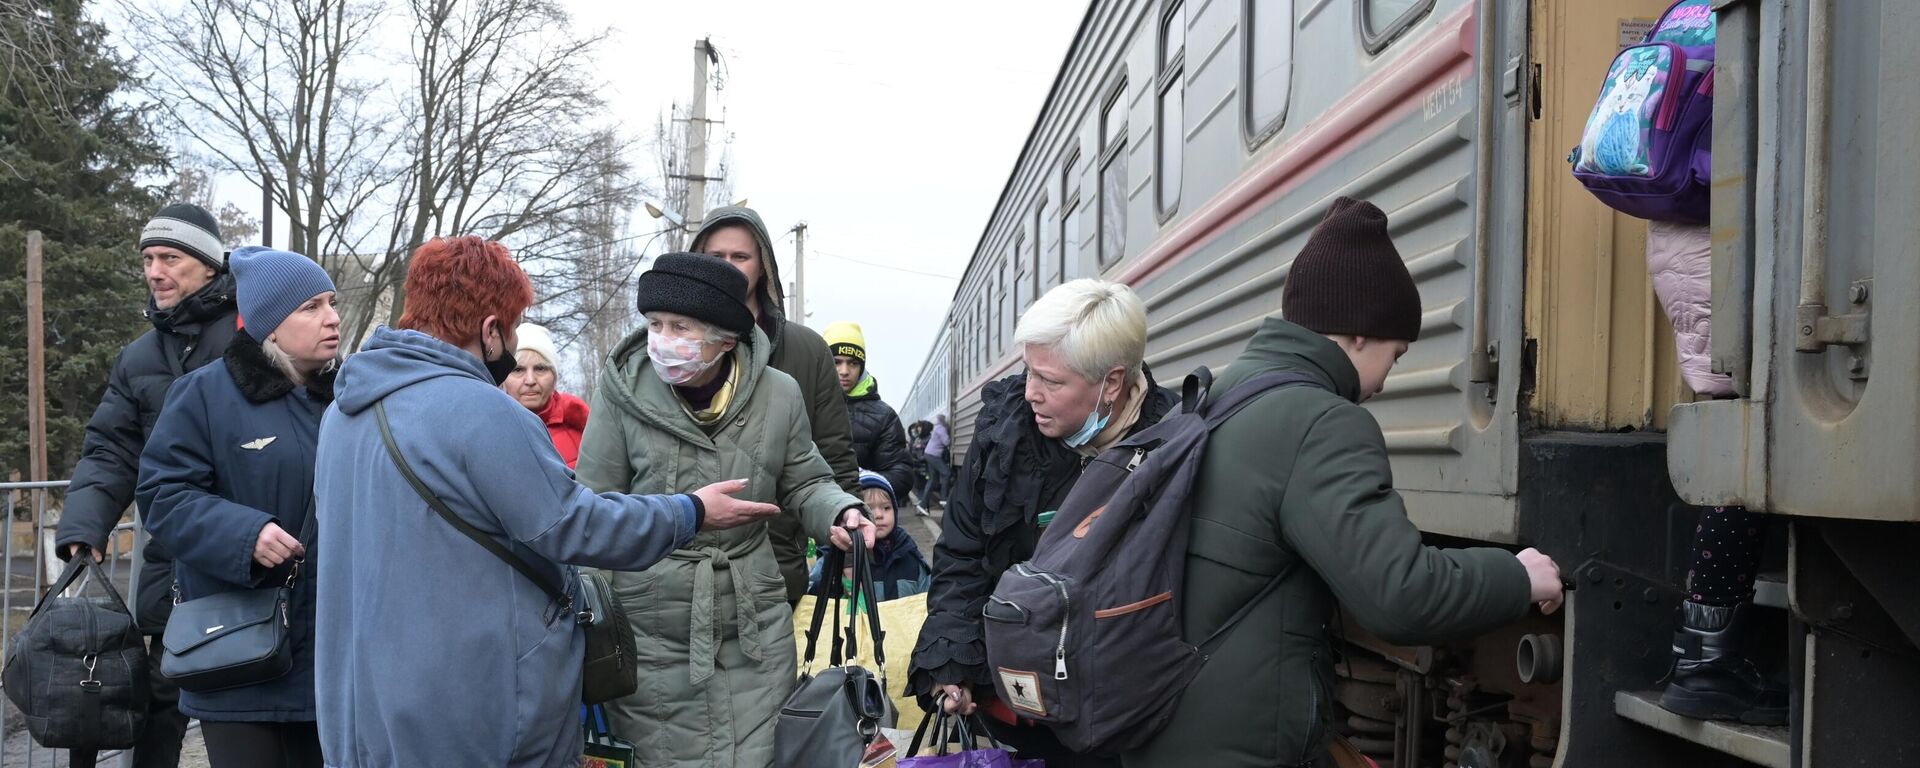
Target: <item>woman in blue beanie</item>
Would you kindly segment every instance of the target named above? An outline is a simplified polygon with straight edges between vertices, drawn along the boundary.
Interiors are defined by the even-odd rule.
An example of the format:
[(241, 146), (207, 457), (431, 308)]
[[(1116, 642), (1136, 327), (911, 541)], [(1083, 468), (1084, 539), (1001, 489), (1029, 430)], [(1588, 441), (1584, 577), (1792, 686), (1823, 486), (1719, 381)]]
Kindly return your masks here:
[[(331, 399), (340, 339), (335, 287), (321, 266), (299, 254), (255, 246), (236, 250), (230, 258), (243, 330), (220, 359), (180, 378), (172, 388), (141, 458), (137, 497), (154, 541), (175, 555), (176, 600), (189, 601), (225, 592), (290, 585), (293, 593), (285, 615), (292, 669), (279, 677), (215, 691), (181, 691), (180, 711), (199, 720), (213, 768), (323, 766), (315, 719), (314, 640), (316, 549), (313, 540), (313, 472), (320, 419)], [(164, 637), (168, 654), (191, 653), (192, 644), (239, 627), (180, 627), (177, 612)]]

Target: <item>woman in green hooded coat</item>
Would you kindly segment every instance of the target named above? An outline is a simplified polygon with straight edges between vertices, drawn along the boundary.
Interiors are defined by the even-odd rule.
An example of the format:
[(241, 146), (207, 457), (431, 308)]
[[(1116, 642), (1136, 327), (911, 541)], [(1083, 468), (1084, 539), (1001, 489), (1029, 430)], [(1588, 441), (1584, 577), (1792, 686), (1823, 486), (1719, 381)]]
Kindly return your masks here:
[[(859, 500), (841, 490), (814, 444), (799, 387), (792, 378), (770, 367), (771, 346), (744, 303), (747, 279), (724, 261), (690, 254), (667, 254), (638, 279), (639, 307), (648, 325), (625, 340), (608, 360), (596, 390), (577, 468), (579, 480), (599, 492), (666, 493), (695, 489), (725, 479), (745, 480), (739, 499), (778, 504), (784, 515), (796, 515), (809, 535), (845, 548), (851, 526), (871, 548), (874, 530)], [(641, 765), (764, 768), (773, 762), (775, 720), (796, 679), (792, 616), (765, 523), (699, 534), (690, 544), (646, 571), (608, 574), (636, 634), (639, 659), (638, 692), (608, 706), (616, 734), (636, 744)]]

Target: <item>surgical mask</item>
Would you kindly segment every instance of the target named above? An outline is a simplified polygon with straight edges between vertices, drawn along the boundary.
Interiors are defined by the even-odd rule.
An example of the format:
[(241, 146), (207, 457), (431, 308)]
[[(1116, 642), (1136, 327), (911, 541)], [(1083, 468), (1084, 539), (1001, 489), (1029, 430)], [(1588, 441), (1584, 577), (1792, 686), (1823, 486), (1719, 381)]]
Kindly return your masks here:
[(1109, 403), (1107, 413), (1102, 414), (1098, 406), (1089, 414), (1082, 428), (1074, 434), (1064, 439), (1065, 444), (1071, 448), (1078, 448), (1086, 445), (1107, 428), (1114, 408)]
[(702, 349), (707, 342), (697, 339), (687, 339), (658, 335), (650, 335), (648, 341), (648, 355), (661, 379), (671, 385), (681, 385), (695, 378), (713, 365), (713, 361), (707, 361), (702, 358)]

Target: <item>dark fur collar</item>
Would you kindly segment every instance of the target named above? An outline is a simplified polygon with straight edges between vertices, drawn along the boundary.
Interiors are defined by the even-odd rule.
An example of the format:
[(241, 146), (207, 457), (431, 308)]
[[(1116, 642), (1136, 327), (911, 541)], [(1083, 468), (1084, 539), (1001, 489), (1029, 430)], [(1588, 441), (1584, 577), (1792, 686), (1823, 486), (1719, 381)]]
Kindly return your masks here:
[[(243, 331), (236, 334), (224, 355), (229, 372), (240, 391), (252, 403), (264, 403), (283, 397), (292, 391), (295, 385), (287, 375), (274, 366), (260, 342), (256, 341), (249, 333)], [(307, 386), (310, 395), (319, 403), (329, 403), (333, 398), (333, 389), (336, 367), (314, 376)]]

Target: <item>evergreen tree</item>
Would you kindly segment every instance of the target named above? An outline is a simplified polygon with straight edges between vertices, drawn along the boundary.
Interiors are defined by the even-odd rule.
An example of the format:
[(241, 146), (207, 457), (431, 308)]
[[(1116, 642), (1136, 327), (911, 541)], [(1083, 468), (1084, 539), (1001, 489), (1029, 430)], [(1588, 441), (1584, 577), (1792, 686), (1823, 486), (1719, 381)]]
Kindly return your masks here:
[(121, 96), (132, 84), (129, 64), (111, 49), (106, 29), (86, 17), (84, 0), (8, 0), (0, 17), (0, 160), (0, 475), (28, 469), (25, 232), (40, 229), (45, 237), (45, 322), (50, 479), (66, 478), (79, 457), (86, 422), (97, 405), (119, 350), (149, 327), (141, 315), (146, 299), (137, 245), (140, 228), (162, 202), (159, 190), (143, 182), (164, 173), (168, 155), (152, 130), (148, 114)]

